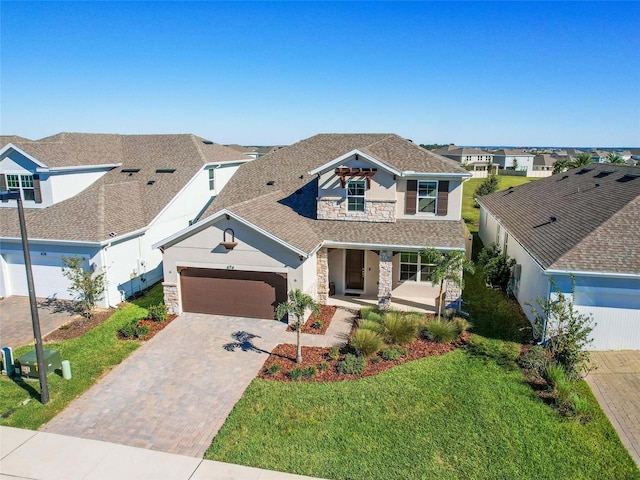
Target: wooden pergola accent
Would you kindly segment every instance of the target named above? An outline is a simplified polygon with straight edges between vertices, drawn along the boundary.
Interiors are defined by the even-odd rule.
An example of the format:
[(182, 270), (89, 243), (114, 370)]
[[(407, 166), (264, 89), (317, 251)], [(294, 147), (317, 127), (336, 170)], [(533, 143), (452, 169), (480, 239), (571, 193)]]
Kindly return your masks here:
[(366, 168), (358, 167), (360, 168), (350, 167), (339, 167), (335, 169), (335, 174), (340, 177), (341, 187), (345, 188), (347, 180), (355, 177), (362, 178), (366, 179), (367, 188), (370, 188), (370, 181), (372, 177), (376, 174), (378, 168)]

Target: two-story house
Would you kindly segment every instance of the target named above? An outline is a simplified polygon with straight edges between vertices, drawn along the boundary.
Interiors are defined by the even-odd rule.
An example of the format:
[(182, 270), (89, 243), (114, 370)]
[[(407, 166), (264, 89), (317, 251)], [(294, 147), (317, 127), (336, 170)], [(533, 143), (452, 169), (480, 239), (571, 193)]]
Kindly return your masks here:
[[(62, 133), (36, 141), (14, 136), (0, 138), (0, 190), (19, 190), (24, 206), (36, 295), (44, 298), (71, 299), (69, 280), (62, 275), (62, 257), (80, 256), (86, 258), (85, 267), (105, 275), (106, 292), (99, 306), (111, 306), (162, 279), (161, 253), (151, 245), (195, 221), (240, 166), (252, 159), (233, 150), (192, 135), (125, 135)], [(28, 295), (25, 267), (15, 200), (0, 203), (0, 297)]]
[(436, 150), (435, 149), (434, 153), (447, 157), (474, 171), (486, 171), (490, 168), (494, 161), (494, 153), (477, 148), (467, 147), (456, 147), (450, 145)]
[[(461, 215), (463, 182), (472, 176), (455, 162), (426, 150), (394, 134), (321, 134), (277, 150), (242, 166), (197, 223), (156, 244), (163, 252), (165, 301), (174, 313), (185, 311), (272, 319), (275, 305), (285, 300), (288, 291), (299, 289), (326, 304), (330, 295), (350, 295), (374, 298), (383, 309), (393, 301), (424, 302), (437, 296), (438, 291), (430, 281), (430, 265), (425, 263), (418, 252), (427, 246), (443, 250), (470, 251), (470, 240)], [(455, 303), (459, 298), (460, 292), (450, 287), (446, 302)]]
[(518, 171), (524, 171), (528, 172), (533, 170), (535, 154), (519, 149), (501, 149), (494, 152), (494, 162), (504, 169)]

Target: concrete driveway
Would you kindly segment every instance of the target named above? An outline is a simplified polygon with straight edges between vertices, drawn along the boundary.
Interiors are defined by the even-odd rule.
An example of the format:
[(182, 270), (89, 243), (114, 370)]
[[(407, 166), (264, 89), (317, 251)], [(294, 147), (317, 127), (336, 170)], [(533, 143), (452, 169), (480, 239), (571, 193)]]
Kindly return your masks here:
[[(21, 296), (11, 296), (0, 301), (0, 337), (1, 347), (8, 346), (14, 348), (34, 342), (34, 338), (30, 307), (29, 298)], [(73, 309), (73, 303), (69, 301), (54, 300), (37, 298), (38, 312), (42, 336), (44, 337), (61, 326), (80, 316)]]
[(137, 350), (126, 360), (109, 373), (93, 387), (42, 428), (42, 431), (133, 446), (202, 458), (207, 448), (248, 385), (256, 375), (272, 349), (279, 343), (292, 342), (293, 336), (285, 332), (286, 324), (274, 321), (185, 313)]
[(636, 462), (640, 467), (640, 351), (603, 351), (599, 352), (591, 352), (591, 357), (597, 369), (589, 374), (586, 379), (603, 410), (610, 420), (622, 441)]

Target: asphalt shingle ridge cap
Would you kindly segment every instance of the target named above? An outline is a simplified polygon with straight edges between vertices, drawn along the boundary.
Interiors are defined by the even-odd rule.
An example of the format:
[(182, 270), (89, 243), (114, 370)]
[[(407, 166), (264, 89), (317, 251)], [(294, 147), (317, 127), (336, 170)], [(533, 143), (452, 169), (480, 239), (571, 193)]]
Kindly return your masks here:
[(273, 191), (274, 192), (265, 193), (256, 197), (253, 197), (243, 201), (227, 205), (222, 207), (221, 209), (231, 210), (233, 208), (237, 208), (242, 207), (255, 202), (257, 200), (273, 197), (282, 198), (286, 195), (284, 191), (278, 189)]

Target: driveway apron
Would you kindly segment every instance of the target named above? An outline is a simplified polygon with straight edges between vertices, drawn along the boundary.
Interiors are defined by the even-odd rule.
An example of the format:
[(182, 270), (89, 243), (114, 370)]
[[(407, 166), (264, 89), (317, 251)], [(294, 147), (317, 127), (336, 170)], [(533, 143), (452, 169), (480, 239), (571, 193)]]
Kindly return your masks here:
[(41, 429), (48, 432), (116, 443), (166, 452), (202, 458), (207, 448), (248, 385), (253, 380), (272, 349), (278, 344), (287, 341), (286, 325), (277, 321), (184, 313), (136, 351)]

